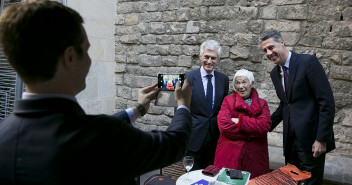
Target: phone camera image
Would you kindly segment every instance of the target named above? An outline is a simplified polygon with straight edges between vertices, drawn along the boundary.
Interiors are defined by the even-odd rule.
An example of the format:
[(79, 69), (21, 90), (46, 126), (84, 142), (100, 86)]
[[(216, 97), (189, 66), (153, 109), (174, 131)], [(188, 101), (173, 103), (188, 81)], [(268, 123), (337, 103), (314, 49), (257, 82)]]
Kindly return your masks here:
[(158, 88), (162, 89), (163, 90), (171, 90), (171, 91), (175, 89), (176, 88), (176, 84), (177, 82), (181, 82), (181, 86), (182, 86), (184, 78), (184, 74), (159, 74), (158, 77)]

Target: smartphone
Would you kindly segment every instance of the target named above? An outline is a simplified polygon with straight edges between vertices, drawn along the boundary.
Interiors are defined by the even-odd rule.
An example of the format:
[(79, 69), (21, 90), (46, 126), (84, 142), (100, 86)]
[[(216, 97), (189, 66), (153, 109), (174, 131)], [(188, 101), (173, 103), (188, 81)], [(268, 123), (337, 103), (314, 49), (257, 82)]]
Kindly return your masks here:
[(158, 74), (158, 88), (162, 89), (160, 90), (174, 91), (176, 87), (176, 83), (180, 81), (181, 83), (181, 87), (182, 87), (184, 80), (184, 74), (175, 73), (169, 74), (161, 73), (163, 74)]
[(155, 103), (156, 106), (175, 107), (177, 107), (177, 103), (175, 99), (174, 94), (177, 82), (181, 82), (181, 86), (183, 85), (184, 79), (184, 74), (180, 74), (176, 73), (168, 74), (162, 73), (164, 74), (158, 74), (158, 88), (160, 88), (161, 89), (158, 95), (157, 96)]

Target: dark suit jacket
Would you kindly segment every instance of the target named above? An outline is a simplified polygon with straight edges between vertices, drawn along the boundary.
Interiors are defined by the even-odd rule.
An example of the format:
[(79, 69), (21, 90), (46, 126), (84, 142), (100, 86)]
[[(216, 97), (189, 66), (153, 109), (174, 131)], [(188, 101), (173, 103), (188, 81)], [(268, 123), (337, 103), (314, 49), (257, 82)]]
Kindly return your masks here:
[(210, 115), (207, 111), (206, 107), (205, 94), (204, 90), (201, 76), (200, 69), (198, 69), (186, 73), (185, 76), (189, 78), (192, 89), (191, 109), (192, 119), (192, 131), (189, 143), (188, 150), (195, 152), (199, 150), (202, 145), (206, 135), (209, 129), (214, 138), (216, 138), (215, 144), (219, 136), (219, 130), (217, 124), (217, 116), (219, 111), (221, 107), (222, 102), (225, 96), (227, 96), (229, 88), (229, 78), (225, 74), (218, 72), (214, 71), (215, 81), (215, 99), (213, 107), (213, 111)]
[(0, 124), (0, 184), (24, 184), (28, 185), (35, 184), (112, 184), (122, 184), (131, 185), (136, 184), (134, 177), (149, 171), (169, 165), (181, 159), (184, 155), (191, 130), (191, 114), (185, 109), (180, 109), (176, 111), (172, 122), (166, 131), (153, 131), (148, 133), (132, 127), (129, 123), (116, 117), (104, 115), (86, 115), (77, 103), (68, 99), (52, 98), (53, 99), (30, 100), (16, 100), (14, 114), (10, 116)]
[(333, 129), (333, 124), (335, 112), (335, 105), (332, 91), (326, 75), (323, 68), (318, 60), (315, 56), (304, 54), (297, 54), (292, 52), (289, 69), (288, 86), (288, 98), (286, 98), (281, 81), (280, 68), (278, 65), (273, 68), (270, 75), (276, 90), (277, 95), (281, 101), (279, 106), (275, 112), (271, 116), (273, 130), (283, 119), (283, 141), (284, 149), (286, 148), (288, 125), (288, 120), (289, 114), (294, 127), (295, 134), (299, 142), (308, 156), (312, 157), (312, 146), (315, 140), (327, 143), (327, 153), (335, 148), (335, 143)]

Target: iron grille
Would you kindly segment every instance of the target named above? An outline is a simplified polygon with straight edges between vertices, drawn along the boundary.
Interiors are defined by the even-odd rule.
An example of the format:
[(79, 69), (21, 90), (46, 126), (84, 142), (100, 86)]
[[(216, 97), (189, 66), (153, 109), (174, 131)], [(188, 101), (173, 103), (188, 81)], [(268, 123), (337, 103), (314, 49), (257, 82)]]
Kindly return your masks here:
[[(16, 99), (20, 98), (23, 90), (23, 84), (17, 74), (9, 64), (6, 59), (0, 47), (0, 122), (5, 118), (13, 111), (14, 103)], [(12, 4), (17, 3), (22, 1), (20, 0), (0, 0), (0, 13), (1, 15), (3, 9)]]

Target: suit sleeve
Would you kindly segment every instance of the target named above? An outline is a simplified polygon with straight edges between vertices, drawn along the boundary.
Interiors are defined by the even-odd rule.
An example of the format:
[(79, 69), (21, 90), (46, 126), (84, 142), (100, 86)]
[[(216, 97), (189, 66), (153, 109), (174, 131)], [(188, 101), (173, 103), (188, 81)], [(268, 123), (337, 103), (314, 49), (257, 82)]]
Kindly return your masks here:
[(307, 65), (307, 76), (310, 87), (314, 95), (316, 101), (319, 107), (319, 123), (316, 140), (323, 142), (330, 142), (333, 137), (332, 135), (334, 117), (335, 115), (335, 104), (333, 94), (328, 80), (324, 70), (317, 58), (314, 56), (309, 56), (311, 57)]
[(270, 129), (271, 125), (270, 115), (270, 111), (268, 107), (268, 105), (266, 101), (262, 101), (263, 105), (262, 109), (262, 113), (256, 118), (251, 118), (248, 116), (240, 115), (238, 124), (239, 126), (239, 130), (240, 130), (249, 134), (256, 137), (265, 136)]
[(274, 130), (279, 123), (283, 120), (283, 101), (280, 101), (280, 103), (278, 107), (275, 111), (271, 116), (272, 125), (270, 129), (270, 132)]
[(112, 115), (113, 116), (119, 118), (119, 119), (127, 121), (129, 123), (131, 123), (130, 119), (126, 111), (124, 110), (125, 111), (121, 111)]
[(189, 137), (191, 130), (191, 116), (188, 110), (181, 108), (176, 111), (173, 119), (170, 125), (166, 130), (167, 131), (154, 130), (150, 132), (144, 132), (138, 129), (132, 128), (131, 126), (124, 124), (119, 131), (119, 135), (116, 135), (116, 142), (119, 143), (118, 148), (113, 152), (116, 152), (116, 156), (121, 156), (122, 151), (124, 153), (125, 163), (123, 164), (116, 164), (116, 167), (123, 167), (125, 172), (129, 173), (133, 172), (133, 174), (138, 175), (145, 173), (152, 170), (164, 167), (180, 160), (184, 156), (188, 142)]

